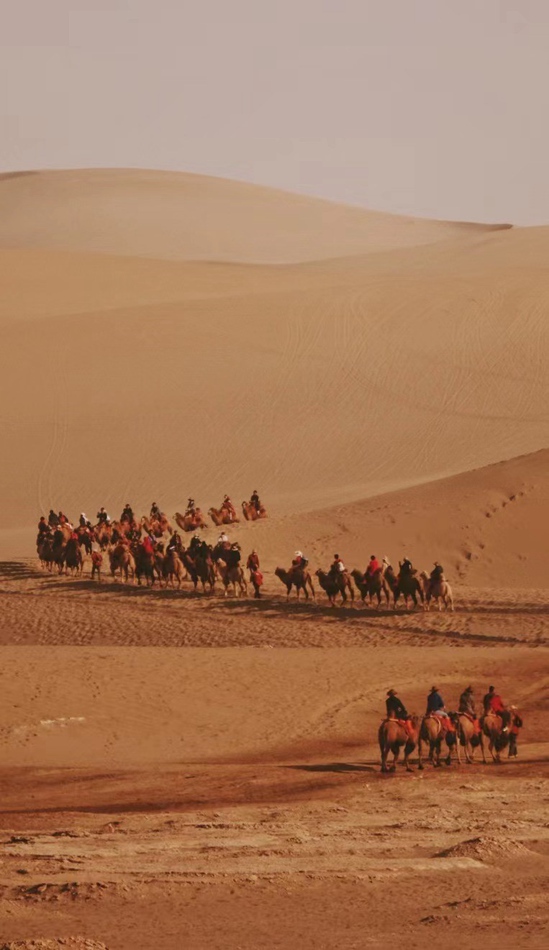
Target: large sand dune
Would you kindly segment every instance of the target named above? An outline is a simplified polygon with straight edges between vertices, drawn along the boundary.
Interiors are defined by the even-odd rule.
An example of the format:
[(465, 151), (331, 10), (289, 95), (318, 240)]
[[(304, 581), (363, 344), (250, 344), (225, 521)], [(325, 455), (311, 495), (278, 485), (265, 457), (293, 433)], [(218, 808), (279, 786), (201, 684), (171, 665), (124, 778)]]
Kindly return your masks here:
[[(545, 447), (548, 438), (549, 284), (546, 279), (549, 229), (495, 231), (391, 218), (216, 180), (139, 172), (61, 172), (5, 177), (0, 184), (3, 205), (0, 316), (4, 345), (0, 356), (3, 399), (2, 527), (10, 532), (33, 525), (38, 511), (61, 507), (93, 515), (102, 502), (115, 514), (128, 498), (141, 512), (155, 499), (171, 514), (192, 493), (204, 507), (217, 503), (225, 490), (239, 499), (258, 486), (273, 513), (314, 510), (464, 471)], [(274, 266), (189, 260), (208, 255), (242, 260), (272, 256), (292, 260), (337, 252), (354, 256)], [(258, 227), (277, 244), (277, 253), (265, 255), (257, 239)], [(158, 233), (169, 203), (179, 209), (175, 221)], [(188, 228), (189, 218), (201, 217), (200, 229)], [(180, 255), (187, 261), (152, 260)]]

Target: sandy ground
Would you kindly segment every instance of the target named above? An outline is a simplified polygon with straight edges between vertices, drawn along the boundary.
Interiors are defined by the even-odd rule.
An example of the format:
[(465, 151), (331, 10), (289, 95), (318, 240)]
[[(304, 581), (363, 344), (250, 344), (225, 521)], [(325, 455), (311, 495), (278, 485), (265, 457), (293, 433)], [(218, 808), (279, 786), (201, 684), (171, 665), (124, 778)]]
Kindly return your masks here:
[[(94, 171), (0, 176), (0, 359), (2, 462), (0, 474), (0, 950), (163, 950), (404, 947), (543, 948), (548, 946), (549, 822), (549, 602), (546, 532), (549, 515), (547, 268), (549, 230), (497, 228), (393, 218), (224, 181), (161, 173)], [(52, 507), (93, 517), (101, 504), (117, 515), (127, 499), (141, 515), (155, 499), (170, 516), (193, 495), (205, 510), (229, 490), (237, 504), (257, 486), (268, 507), (268, 521), (230, 528), (245, 556), (256, 547), (266, 578), (261, 600), (194, 593), (186, 580), (180, 590), (148, 589), (103, 578), (55, 576), (41, 571), (33, 552), (38, 515)], [(381, 775), (376, 737), (387, 688), (396, 687), (411, 712), (422, 713), (429, 688), (438, 684), (450, 709), (470, 682), (479, 699), (491, 682), (525, 717), (517, 760), (419, 768)], [(411, 558), (420, 570), (442, 561), (455, 594), (455, 612), (378, 609), (358, 601), (332, 610), (320, 592), (307, 603), (287, 602), (274, 568), (288, 565), (297, 547), (306, 552), (314, 572), (340, 553), (348, 567), (364, 568), (370, 555)]]

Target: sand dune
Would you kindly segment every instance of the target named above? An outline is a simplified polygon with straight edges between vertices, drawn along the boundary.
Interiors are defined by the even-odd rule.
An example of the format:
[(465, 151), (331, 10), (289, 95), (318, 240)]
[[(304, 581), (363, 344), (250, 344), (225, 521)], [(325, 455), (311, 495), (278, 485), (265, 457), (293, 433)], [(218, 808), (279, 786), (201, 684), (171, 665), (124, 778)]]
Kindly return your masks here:
[[(308, 200), (191, 176), (153, 175), (148, 173), (43, 173), (5, 178), (0, 184), (8, 212), (3, 217), (3, 242), (13, 245), (0, 251), (0, 312), (4, 346), (0, 355), (5, 463), (0, 473), (4, 532), (32, 527), (38, 511), (61, 507), (94, 515), (101, 503), (116, 513), (128, 498), (140, 512), (156, 499), (171, 514), (192, 494), (206, 508), (228, 490), (238, 501), (258, 486), (275, 516), (344, 504), (532, 452), (547, 445), (549, 404), (549, 332), (544, 311), (549, 304), (548, 282), (545, 279), (549, 229), (499, 231), (418, 222), (413, 229), (429, 246), (403, 246), (410, 224), (355, 210), (326, 206), (341, 218), (341, 232), (327, 216), (315, 233), (320, 242), (333, 240), (339, 251), (374, 248), (377, 252), (304, 263), (280, 265), (155, 260), (126, 256), (144, 250), (125, 241), (158, 241), (157, 256), (168, 254), (156, 231), (147, 225), (155, 207), (161, 221), (168, 199), (181, 209), (203, 207), (203, 220), (213, 232), (223, 219), (235, 239), (226, 254), (247, 258), (238, 242), (256, 242), (256, 226), (273, 236), (280, 248), (287, 239), (290, 258), (331, 249), (310, 241), (296, 226), (291, 239), (262, 216), (266, 193), (280, 220), (290, 212), (310, 221)], [(89, 208), (108, 207), (113, 215), (129, 190), (134, 215), (131, 228), (123, 214), (124, 234), (96, 222)], [(188, 233), (179, 246), (182, 256), (199, 257), (207, 252), (198, 233)], [(116, 255), (89, 253), (100, 230)], [(366, 245), (356, 242), (346, 216), (363, 221)], [(72, 209), (71, 229), (59, 224), (51, 208)], [(39, 227), (32, 235), (23, 226), (32, 209)], [(71, 252), (55, 247), (66, 239)], [(236, 227), (236, 205), (243, 207)]]
[(0, 175), (0, 246), (45, 247), (172, 259), (289, 262), (434, 243), (463, 233), (481, 234), (492, 226), (447, 223), (375, 213), (252, 185), (196, 175), (138, 170), (104, 170), (46, 171)]

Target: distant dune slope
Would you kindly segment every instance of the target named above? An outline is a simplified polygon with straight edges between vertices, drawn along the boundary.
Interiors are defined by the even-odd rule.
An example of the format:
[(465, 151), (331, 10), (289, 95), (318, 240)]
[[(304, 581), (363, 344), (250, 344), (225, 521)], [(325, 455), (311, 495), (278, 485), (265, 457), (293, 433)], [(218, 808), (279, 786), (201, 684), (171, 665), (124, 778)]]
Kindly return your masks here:
[(280, 263), (346, 255), (433, 243), (463, 233), (483, 233), (484, 226), (429, 221), (381, 214), (247, 184), (189, 174), (133, 170), (47, 171), (0, 175), (0, 246), (47, 247), (180, 260), (187, 259), (226, 260)]
[[(118, 256), (128, 248), (118, 243), (116, 256), (55, 248), (46, 240), (47, 220), (36, 214), (45, 246), (0, 248), (1, 414), (0, 520), (7, 532), (34, 524), (39, 511), (54, 507), (93, 515), (103, 503), (115, 514), (128, 499), (142, 512), (156, 499), (171, 515), (192, 494), (204, 507), (218, 503), (226, 490), (239, 501), (257, 486), (274, 514), (313, 511), (462, 472), (546, 447), (549, 440), (549, 280), (549, 228), (487, 231), (463, 228), (437, 243), (278, 266), (163, 260)], [(200, 203), (188, 176), (159, 176), (168, 194), (172, 177), (195, 209)], [(253, 242), (256, 224), (244, 212), (232, 228), (236, 240)], [(90, 218), (77, 212), (72, 221), (84, 247), (94, 241)], [(88, 190), (78, 175), (46, 174), (44, 179), (66, 183), (85, 200)], [(108, 173), (105, 179), (134, 191), (134, 174)], [(42, 174), (4, 179), (0, 191), (21, 182), (43, 182)], [(302, 200), (266, 191), (274, 209)], [(198, 192), (228, 184), (198, 179)], [(234, 210), (241, 187), (235, 184), (230, 206)], [(32, 205), (21, 200), (21, 222)], [(242, 185), (244, 196), (258, 191)]]

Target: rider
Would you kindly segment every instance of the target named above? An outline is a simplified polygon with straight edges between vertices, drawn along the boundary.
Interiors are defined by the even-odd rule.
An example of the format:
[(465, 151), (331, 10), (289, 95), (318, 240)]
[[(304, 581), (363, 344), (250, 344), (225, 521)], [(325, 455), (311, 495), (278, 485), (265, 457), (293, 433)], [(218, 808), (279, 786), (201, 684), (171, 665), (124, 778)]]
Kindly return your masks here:
[(134, 519), (134, 515), (132, 507), (127, 502), (123, 510), (120, 518), (121, 522), (127, 521), (130, 523), (132, 523)]
[(470, 684), (463, 692), (460, 697), (458, 711), (467, 715), (474, 720), (476, 719), (476, 709), (472, 686)]
[(400, 571), (401, 575), (411, 575), (414, 573), (414, 569), (412, 563), (409, 558), (405, 557), (401, 563), (399, 563)]
[(81, 512), (79, 518), (79, 526), (84, 528), (87, 524), (88, 519), (85, 513)]
[(292, 568), (303, 569), (308, 565), (308, 560), (300, 550), (296, 550), (294, 558), (292, 561)]
[(174, 531), (171, 537), (167, 547), (167, 553), (176, 552), (180, 549), (181, 545), (181, 539), (179, 533), (176, 531)]
[(346, 570), (345, 566), (340, 557), (339, 554), (334, 554), (334, 560), (330, 567), (330, 572), (333, 576), (337, 577), (340, 573), (344, 573)]
[(102, 506), (97, 514), (97, 518), (98, 524), (107, 524), (110, 520), (110, 519), (104, 507)]
[(437, 687), (433, 685), (427, 697), (427, 702), (426, 717), (435, 716), (441, 720), (441, 725), (444, 724), (448, 730), (450, 727), (450, 719), (448, 713), (445, 709), (444, 701)]
[(236, 518), (236, 512), (233, 504), (229, 496), (226, 494), (224, 497), (223, 502), (221, 508), (227, 510), (229, 514), (230, 514), (232, 518)]
[(367, 576), (372, 577), (376, 573), (382, 569), (380, 564), (375, 555), (371, 555), (369, 563), (365, 572)]
[(48, 518), (48, 522), (51, 527), (57, 527), (59, 523), (59, 519), (57, 515), (55, 513), (53, 509), (50, 509), (50, 510)]
[(444, 568), (440, 565), (438, 561), (434, 561), (434, 567), (430, 574), (430, 580), (431, 584), (438, 583), (441, 579), (444, 573)]
[(157, 505), (155, 501), (153, 503), (150, 510), (150, 519), (153, 520), (159, 520), (161, 516), (161, 514), (160, 510)]
[(487, 694), (485, 694), (483, 701), (484, 713), (485, 715), (491, 712), (500, 716), (503, 723), (503, 732), (507, 732), (508, 728), (509, 714), (504, 705), (500, 695), (495, 690), (495, 686), (490, 686)]
[(396, 718), (404, 723), (407, 732), (410, 736), (412, 733), (412, 724), (411, 719), (404, 705), (398, 696), (396, 690), (390, 688), (387, 692), (386, 706), (387, 718)]
[(141, 543), (144, 551), (149, 555), (154, 555), (154, 550), (155, 542), (151, 535), (147, 533)]
[(188, 515), (194, 515), (195, 513), (195, 500), (191, 497), (189, 497), (185, 514)]
[(229, 540), (227, 535), (224, 531), (219, 536), (217, 544), (220, 545), (225, 546), (229, 544)]
[(257, 490), (254, 490), (252, 494), (250, 499), (250, 503), (256, 510), (259, 514), (261, 508), (261, 504)]
[(46, 521), (45, 517), (41, 515), (38, 525), (38, 530), (39, 538), (50, 534), (50, 527)]

